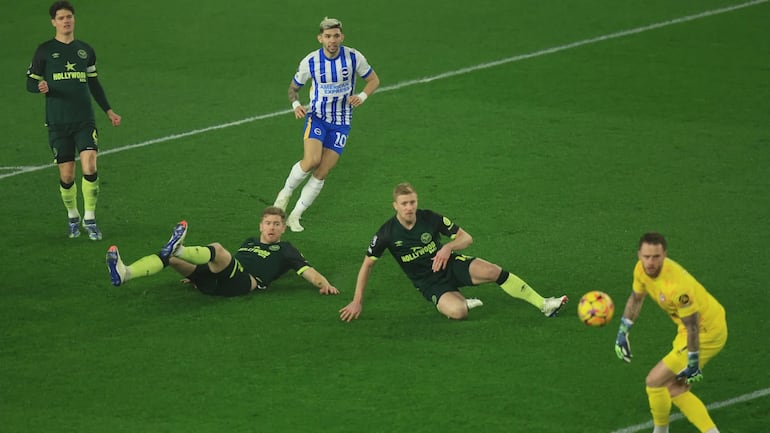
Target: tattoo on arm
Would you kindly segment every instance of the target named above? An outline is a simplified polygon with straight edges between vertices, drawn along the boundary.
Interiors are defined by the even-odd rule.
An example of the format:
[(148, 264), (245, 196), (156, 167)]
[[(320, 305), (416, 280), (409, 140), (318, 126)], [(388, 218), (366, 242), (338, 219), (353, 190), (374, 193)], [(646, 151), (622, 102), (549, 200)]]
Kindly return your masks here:
[(288, 96), (289, 102), (292, 102), (300, 100), (299, 99), (298, 93), (298, 89), (296, 89), (292, 86), (290, 86), (288, 90)]

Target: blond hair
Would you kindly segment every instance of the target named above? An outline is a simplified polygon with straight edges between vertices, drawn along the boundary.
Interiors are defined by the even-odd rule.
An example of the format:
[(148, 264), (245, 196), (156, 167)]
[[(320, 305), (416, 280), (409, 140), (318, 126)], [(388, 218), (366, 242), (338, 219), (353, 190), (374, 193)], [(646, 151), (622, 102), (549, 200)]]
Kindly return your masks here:
[(402, 182), (395, 186), (393, 193), (393, 198), (395, 202), (398, 196), (411, 194), (416, 192), (413, 186), (408, 182)]
[(319, 28), (320, 26), (319, 34), (324, 32), (326, 30), (337, 28), (342, 32), (342, 23), (338, 19), (326, 17), (320, 22)]

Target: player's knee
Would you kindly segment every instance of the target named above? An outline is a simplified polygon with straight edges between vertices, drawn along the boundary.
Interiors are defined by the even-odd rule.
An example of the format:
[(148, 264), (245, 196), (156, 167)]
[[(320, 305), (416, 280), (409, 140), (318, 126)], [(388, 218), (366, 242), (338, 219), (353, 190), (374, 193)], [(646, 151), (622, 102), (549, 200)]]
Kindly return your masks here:
[(457, 320), (465, 320), (468, 316), (468, 309), (466, 303), (452, 302), (445, 302), (437, 304), (437, 310), (450, 319)]
[(671, 385), (675, 382), (672, 377), (663, 376), (654, 368), (647, 376), (645, 380), (645, 385), (648, 387), (667, 387)]
[(319, 167), (321, 160), (321, 155), (306, 155), (303, 159), (301, 165), (304, 171), (313, 171)]

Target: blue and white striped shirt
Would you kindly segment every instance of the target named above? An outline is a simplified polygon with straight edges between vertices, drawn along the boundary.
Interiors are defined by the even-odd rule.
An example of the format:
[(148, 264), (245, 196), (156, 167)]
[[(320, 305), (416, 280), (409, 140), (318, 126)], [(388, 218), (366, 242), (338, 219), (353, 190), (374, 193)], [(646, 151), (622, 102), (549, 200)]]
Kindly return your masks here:
[(326, 57), (322, 48), (312, 52), (302, 59), (294, 76), (293, 81), (297, 87), (301, 87), (312, 77), (312, 85), (309, 92), (310, 100), (310, 107), (309, 111), (322, 120), (337, 125), (350, 125), (353, 108), (348, 101), (349, 97), (355, 94), (355, 74), (365, 79), (373, 70), (362, 53), (350, 47), (340, 46), (339, 55), (332, 59)]

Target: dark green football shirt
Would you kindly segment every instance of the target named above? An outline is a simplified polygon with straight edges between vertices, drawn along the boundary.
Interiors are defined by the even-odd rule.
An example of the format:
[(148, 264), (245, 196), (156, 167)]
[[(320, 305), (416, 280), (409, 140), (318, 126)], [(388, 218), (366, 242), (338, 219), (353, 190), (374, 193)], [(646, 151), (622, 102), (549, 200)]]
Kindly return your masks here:
[(234, 256), (243, 266), (248, 273), (258, 278), (263, 286), (267, 286), (290, 269), (294, 269), (299, 276), (311, 266), (297, 249), (290, 243), (286, 241), (270, 244), (261, 243), (259, 238), (248, 238), (243, 243)]
[(414, 285), (419, 287), (434, 280), (439, 276), (432, 271), (432, 259), (443, 245), (441, 241), (441, 235), (454, 238), (461, 227), (454, 224), (450, 219), (432, 211), (419, 209), (416, 213), (416, 222), (413, 228), (409, 230), (402, 226), (395, 216), (382, 225), (373, 238), (367, 252), (367, 257), (380, 258), (386, 249), (388, 250)]
[(95, 52), (89, 44), (79, 40), (66, 44), (54, 39), (52, 39), (41, 44), (37, 49), (27, 73), (27, 87), (30, 92), (38, 92), (38, 82), (44, 80), (48, 83), (49, 91), (46, 95), (46, 125), (60, 125), (95, 120), (91, 101), (92, 96), (104, 111), (111, 109), (97, 77)]

